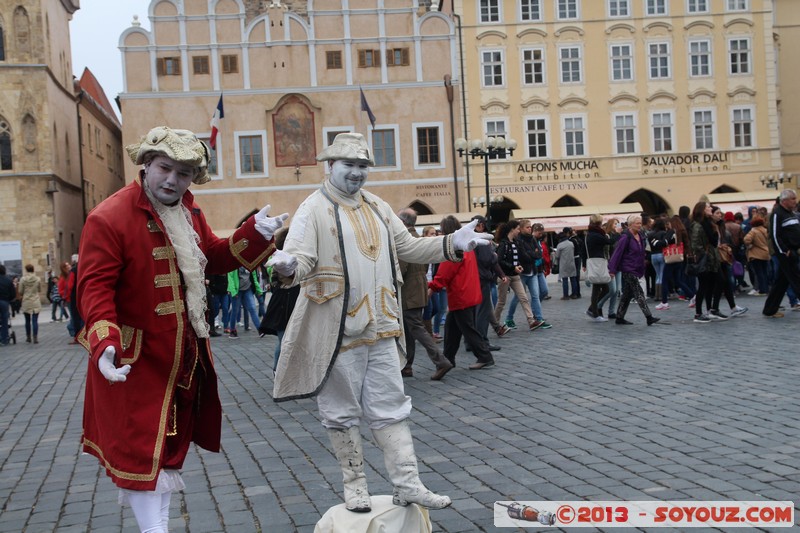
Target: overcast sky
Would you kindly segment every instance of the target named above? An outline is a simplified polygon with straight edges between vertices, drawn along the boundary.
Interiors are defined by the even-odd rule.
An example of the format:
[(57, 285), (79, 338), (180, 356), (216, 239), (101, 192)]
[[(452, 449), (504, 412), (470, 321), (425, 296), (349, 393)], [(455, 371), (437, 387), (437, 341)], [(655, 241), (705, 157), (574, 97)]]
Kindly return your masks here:
[(73, 73), (79, 79), (85, 67), (88, 67), (99, 81), (118, 116), (119, 112), (113, 99), (123, 90), (123, 82), (120, 52), (118, 48), (119, 38), (122, 32), (131, 26), (133, 15), (138, 15), (143, 28), (150, 29), (150, 24), (147, 15), (150, 0), (80, 0), (80, 8), (73, 16), (70, 27)]

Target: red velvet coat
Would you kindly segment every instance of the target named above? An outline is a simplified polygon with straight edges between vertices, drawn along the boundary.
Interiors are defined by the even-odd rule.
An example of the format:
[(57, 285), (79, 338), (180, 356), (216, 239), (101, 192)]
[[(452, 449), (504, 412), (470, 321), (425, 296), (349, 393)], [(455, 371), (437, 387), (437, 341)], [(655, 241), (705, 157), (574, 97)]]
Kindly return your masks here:
[[(138, 490), (153, 490), (162, 464), (169, 417), (174, 405), (176, 377), (183, 364), (185, 331), (192, 327), (187, 318), (184, 292), (175, 254), (162, 225), (137, 179), (100, 204), (88, 216), (81, 238), (79, 255), (78, 306), (86, 325), (77, 337), (90, 353), (85, 396), (82, 449), (96, 456), (117, 486)], [(188, 191), (181, 201), (192, 214), (192, 223), (200, 239), (199, 246), (208, 260), (207, 272), (223, 274), (242, 265), (251, 270), (264, 262), (275, 248), (255, 230), (253, 216), (227, 240), (214, 235)], [(221, 409), (213, 363), (210, 359), (199, 392), (200, 400), (192, 440), (205, 449), (220, 451)], [(116, 347), (116, 365), (131, 364), (132, 368), (125, 382), (112, 385), (99, 372), (97, 361), (107, 346)], [(198, 339), (206, 348), (211, 359), (209, 339)]]

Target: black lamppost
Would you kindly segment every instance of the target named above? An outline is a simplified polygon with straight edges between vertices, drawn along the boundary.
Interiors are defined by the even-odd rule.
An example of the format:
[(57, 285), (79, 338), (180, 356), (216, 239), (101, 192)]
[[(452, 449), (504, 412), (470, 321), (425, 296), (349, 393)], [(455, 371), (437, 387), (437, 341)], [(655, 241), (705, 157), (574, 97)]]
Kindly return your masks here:
[(790, 173), (789, 174), (782, 172), (777, 175), (762, 175), (759, 179), (762, 185), (767, 188), (778, 189), (778, 185), (787, 182), (791, 184), (791, 182), (794, 177), (794, 175)]
[[(489, 160), (493, 158), (504, 158), (508, 155), (512, 155), (517, 146), (517, 142), (513, 139), (509, 139), (499, 136), (489, 136), (485, 140), (475, 139), (469, 141), (463, 138), (459, 138), (454, 143), (460, 157), (467, 157), (474, 159), (479, 157), (483, 159), (484, 165), (485, 189), (485, 200), (487, 225), (487, 229), (492, 227), (491, 205), (495, 202), (490, 195), (489, 172)], [(473, 206), (484, 205), (484, 201), (480, 202), (473, 202)]]

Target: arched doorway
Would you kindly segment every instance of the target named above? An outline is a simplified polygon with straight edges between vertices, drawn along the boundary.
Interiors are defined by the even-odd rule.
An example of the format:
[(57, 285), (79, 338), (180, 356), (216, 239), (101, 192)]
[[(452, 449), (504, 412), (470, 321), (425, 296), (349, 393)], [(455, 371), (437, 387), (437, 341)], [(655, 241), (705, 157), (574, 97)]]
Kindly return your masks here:
[(584, 205), (571, 195), (564, 195), (555, 202), (553, 203), (551, 207), (568, 207), (579, 206)]
[(720, 186), (711, 191), (711, 194), (732, 193), (736, 192), (740, 192), (739, 190), (726, 184), (724, 184)]
[(645, 189), (639, 189), (623, 199), (621, 203), (629, 203), (636, 202), (640, 203), (643, 209), (643, 212), (649, 215), (659, 215), (669, 213), (671, 209), (668, 203), (658, 194)]
[(495, 225), (509, 220), (510, 212), (511, 210), (520, 209), (519, 205), (505, 196), (501, 202), (496, 202), (491, 205), (492, 221)]
[(408, 207), (414, 209), (418, 215), (426, 215), (433, 214), (433, 212), (429, 206), (418, 200), (413, 201)]

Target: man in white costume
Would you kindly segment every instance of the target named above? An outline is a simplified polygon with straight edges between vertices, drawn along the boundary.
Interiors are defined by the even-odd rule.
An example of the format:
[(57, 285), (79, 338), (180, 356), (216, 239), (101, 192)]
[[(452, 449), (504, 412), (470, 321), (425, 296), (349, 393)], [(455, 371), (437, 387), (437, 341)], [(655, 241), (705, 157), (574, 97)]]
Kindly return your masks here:
[(450, 497), (434, 494), (421, 483), (407, 418), (411, 410), (411, 398), (405, 395), (401, 374), (404, 345), (400, 291), (402, 283), (398, 259), (411, 263), (434, 263), (459, 260), (463, 252), (490, 242), (491, 235), (474, 233), (475, 222), (448, 236), (416, 240), (386, 202), (362, 189), (374, 160), (362, 134), (344, 133), (316, 157), (320, 161), (330, 161), (330, 177), (299, 206), (282, 251), (275, 252), (270, 261), (286, 285), (302, 285), (301, 293), (284, 337), (274, 385), (274, 400), (281, 401), (316, 396), (319, 410), (343, 472), (346, 508), (355, 512), (370, 512), (371, 506), (363, 464), (360, 425), (362, 419), (368, 424), (382, 453), (393, 488), (393, 504), (404, 506), (413, 503), (432, 509), (446, 508), (451, 502)]

